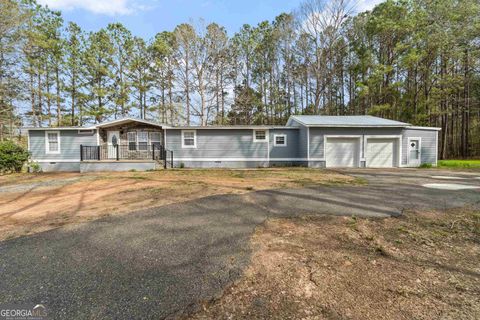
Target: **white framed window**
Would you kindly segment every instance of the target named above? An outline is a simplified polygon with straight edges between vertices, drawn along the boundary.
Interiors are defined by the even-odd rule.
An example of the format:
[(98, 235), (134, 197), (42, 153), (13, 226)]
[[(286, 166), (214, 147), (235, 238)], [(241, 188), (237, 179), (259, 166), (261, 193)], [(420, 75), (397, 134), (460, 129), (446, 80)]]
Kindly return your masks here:
[(150, 141), (151, 145), (155, 145), (156, 150), (157, 149), (160, 149), (161, 145), (161, 136), (160, 132), (150, 132)]
[(182, 130), (181, 135), (182, 133), (182, 148), (196, 148), (196, 130)]
[(274, 137), (274, 146), (283, 147), (287, 146), (287, 138), (286, 134), (275, 134)]
[(253, 142), (268, 142), (268, 134), (267, 130), (253, 130)]
[(58, 131), (46, 131), (45, 133), (46, 153), (47, 154), (60, 154), (60, 132)]
[(136, 132), (128, 132), (127, 134), (128, 146), (128, 150), (131, 151), (136, 151), (136, 149), (137, 137)]
[(138, 133), (137, 131), (138, 150), (141, 151), (147, 151), (148, 149), (148, 132), (143, 131), (139, 131)]

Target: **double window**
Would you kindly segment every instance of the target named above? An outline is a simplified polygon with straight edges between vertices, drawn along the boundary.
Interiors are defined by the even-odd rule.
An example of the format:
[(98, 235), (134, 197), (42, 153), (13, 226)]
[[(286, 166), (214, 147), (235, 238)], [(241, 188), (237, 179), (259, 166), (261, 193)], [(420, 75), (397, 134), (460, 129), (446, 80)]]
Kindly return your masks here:
[(58, 131), (46, 131), (45, 133), (46, 149), (46, 153), (49, 154), (60, 154), (60, 132)]
[(128, 148), (129, 151), (148, 151), (150, 146), (155, 145), (155, 149), (156, 148), (160, 149), (162, 144), (161, 141), (161, 133), (159, 132), (135, 131), (127, 132)]
[(196, 130), (182, 130), (182, 148), (196, 148)]

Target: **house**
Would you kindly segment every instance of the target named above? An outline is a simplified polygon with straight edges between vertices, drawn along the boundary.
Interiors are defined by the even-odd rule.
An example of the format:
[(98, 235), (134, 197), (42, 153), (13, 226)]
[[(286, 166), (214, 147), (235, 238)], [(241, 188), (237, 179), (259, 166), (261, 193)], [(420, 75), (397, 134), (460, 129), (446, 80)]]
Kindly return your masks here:
[(259, 167), (296, 165), (320, 168), (341, 167), (416, 167), (425, 163), (436, 165), (437, 161), (439, 128), (417, 127), (406, 123), (370, 116), (291, 116), (285, 126), (170, 126), (150, 121), (131, 118), (110, 121), (88, 127), (37, 128), (28, 128), (28, 145), (32, 160), (38, 163), (44, 171), (96, 171), (149, 170), (161, 167)]

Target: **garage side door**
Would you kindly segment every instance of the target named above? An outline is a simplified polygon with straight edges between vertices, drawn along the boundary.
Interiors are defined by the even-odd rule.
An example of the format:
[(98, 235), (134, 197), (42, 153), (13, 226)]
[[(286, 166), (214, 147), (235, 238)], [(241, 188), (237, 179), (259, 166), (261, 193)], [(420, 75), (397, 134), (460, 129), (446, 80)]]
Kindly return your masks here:
[(398, 160), (397, 151), (398, 146), (397, 143), (397, 139), (378, 139), (367, 139), (366, 156), (366, 163), (367, 167), (382, 168), (389, 167), (393, 167), (397, 166), (397, 158)]
[(360, 148), (359, 139), (353, 138), (327, 138), (326, 147), (326, 167), (358, 167), (359, 159), (359, 152)]

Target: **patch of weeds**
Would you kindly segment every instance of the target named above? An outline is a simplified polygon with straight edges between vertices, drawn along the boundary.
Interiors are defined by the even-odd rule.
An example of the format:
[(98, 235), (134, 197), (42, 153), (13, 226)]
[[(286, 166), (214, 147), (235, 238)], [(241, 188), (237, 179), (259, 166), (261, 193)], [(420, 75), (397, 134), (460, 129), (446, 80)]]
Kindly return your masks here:
[(251, 191), (254, 190), (254, 187), (250, 186), (247, 186), (246, 189), (247, 190)]
[(142, 180), (146, 180), (147, 178), (148, 177), (140, 176), (133, 176), (128, 178), (131, 178), (129, 179)]
[(355, 177), (355, 179), (353, 181), (354, 184), (357, 185), (367, 185), (368, 183), (367, 179), (360, 177)]
[(236, 172), (232, 172), (231, 175), (231, 177), (236, 178), (244, 178), (245, 176), (243, 172), (237, 171)]
[(136, 172), (136, 169), (130, 169), (129, 172)]
[(410, 232), (404, 227), (406, 226), (400, 226), (396, 229), (402, 233), (404, 233), (409, 234)]
[(359, 231), (357, 221), (358, 223), (358, 218), (354, 215), (352, 215), (350, 219), (348, 221), (348, 226), (353, 230), (358, 232)]
[(428, 169), (428, 168), (432, 168), (434, 166), (430, 163), (424, 163), (420, 165), (419, 168)]

